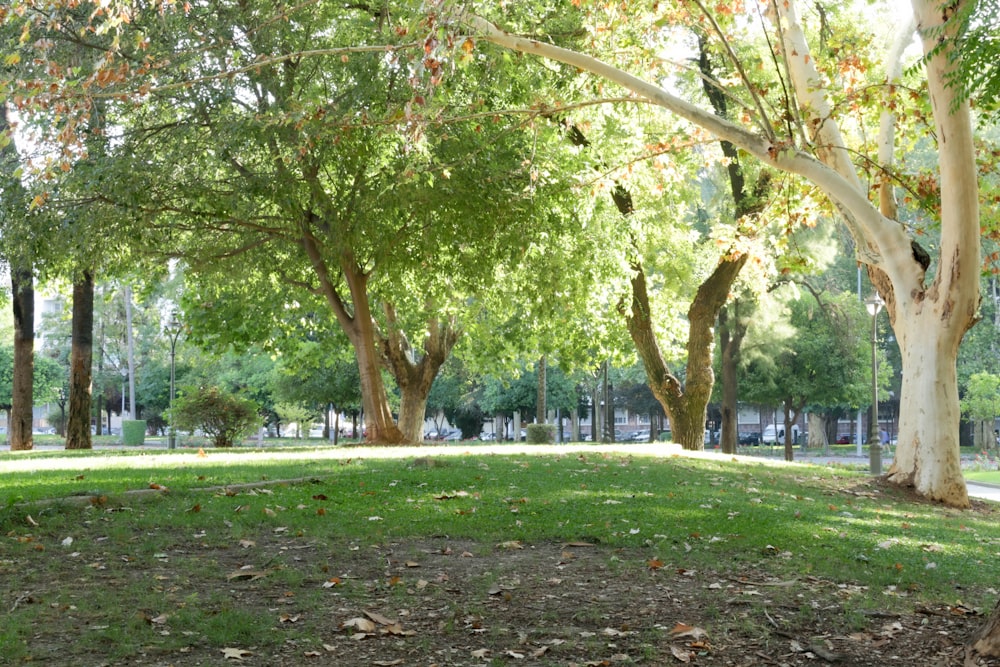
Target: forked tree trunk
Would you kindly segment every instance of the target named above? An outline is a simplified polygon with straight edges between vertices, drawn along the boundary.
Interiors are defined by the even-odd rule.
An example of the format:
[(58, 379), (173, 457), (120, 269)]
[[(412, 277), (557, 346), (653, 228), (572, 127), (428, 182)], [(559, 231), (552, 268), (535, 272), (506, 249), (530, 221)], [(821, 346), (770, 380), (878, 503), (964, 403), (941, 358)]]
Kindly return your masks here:
[(10, 451), (24, 451), (33, 449), (32, 423), (33, 419), (34, 319), (34, 301), (33, 278), (31, 270), (23, 267), (11, 267), (13, 317), (14, 321), (14, 344), (12, 390), (12, 399), (9, 424)]
[(319, 281), (320, 291), (331, 307), (339, 323), (353, 346), (358, 366), (367, 442), (389, 444), (400, 444), (408, 441), (394, 421), (381, 371), (380, 353), (376, 348), (376, 330), (372, 315), (367, 289), (369, 276), (358, 264), (350, 253), (344, 254), (340, 259), (339, 273), (347, 284), (351, 297), (352, 313), (348, 308), (335, 286), (336, 282), (331, 274), (315, 237), (308, 233), (303, 235), (301, 242)]
[(91, 272), (87, 271), (74, 283), (73, 290), (72, 321), (72, 340), (69, 388), (69, 412), (66, 430), (66, 449), (92, 449), (92, 443), (90, 427), (91, 407), (94, 282)]
[(381, 334), (377, 334), (383, 361), (399, 386), (401, 395), (398, 426), (405, 443), (422, 443), (427, 400), (434, 381), (461, 334), (455, 327), (454, 319), (432, 318), (427, 323), (427, 332), (423, 339), (418, 361), (414, 361), (410, 345), (398, 324), (395, 310), (390, 303), (383, 306), (388, 329)]
[(670, 420), (674, 442), (691, 451), (704, 450), (704, 431), (708, 404), (714, 383), (713, 359), (714, 337), (713, 327), (717, 315), (728, 297), (730, 287), (747, 259), (746, 254), (735, 258), (727, 257), (722, 259), (713, 272), (700, 286), (688, 312), (689, 329), (687, 347), (686, 377), (683, 385), (668, 369), (656, 341), (651, 317), (645, 276), (640, 264), (633, 264), (631, 308), (626, 315), (627, 327), (643, 363), (651, 391), (663, 407)]

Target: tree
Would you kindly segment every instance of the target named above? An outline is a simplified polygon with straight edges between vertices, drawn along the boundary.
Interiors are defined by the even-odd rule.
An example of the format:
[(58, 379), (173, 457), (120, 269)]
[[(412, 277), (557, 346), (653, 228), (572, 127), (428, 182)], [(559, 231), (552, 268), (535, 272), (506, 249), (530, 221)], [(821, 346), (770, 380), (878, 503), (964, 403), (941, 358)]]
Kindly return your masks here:
[(217, 387), (188, 387), (183, 390), (175, 403), (172, 417), (176, 426), (183, 430), (193, 431), (200, 428), (211, 439), (216, 447), (232, 447), (242, 438), (250, 434), (261, 423), (256, 404), (252, 401), (221, 390)]
[[(13, 381), (11, 407), (9, 416), (10, 446), (12, 451), (32, 449), (32, 405), (34, 368), (34, 279), (31, 246), (12, 243), (5, 237), (4, 256), (8, 262), (10, 276), (14, 326)], [(27, 191), (20, 180), (21, 162), (13, 135), (7, 103), (0, 103), (0, 201), (2, 205), (0, 216), (5, 230), (13, 230), (22, 225), (28, 213)]]
[(995, 448), (997, 441), (995, 433), (995, 419), (1000, 413), (1000, 376), (989, 373), (981, 372), (972, 375), (965, 390), (965, 395), (960, 401), (962, 412), (975, 424), (974, 441), (977, 449)]
[[(914, 487), (920, 494), (961, 508), (969, 505), (959, 460), (956, 358), (960, 341), (974, 320), (979, 299), (978, 272), (980, 252), (978, 197), (972, 125), (968, 105), (947, 81), (956, 68), (956, 39), (971, 2), (962, 0), (942, 10), (934, 0), (913, 0), (913, 9), (925, 52), (926, 100), (932, 109), (939, 154), (941, 241), (935, 273), (927, 276), (928, 258), (897, 222), (892, 185), (888, 178), (881, 179), (881, 209), (868, 199), (868, 188), (858, 174), (829, 96), (833, 91), (824, 85), (794, 2), (773, 3), (773, 24), (781, 27), (773, 43), (780, 45), (781, 64), (788, 72), (800, 116), (786, 119), (787, 133), (767, 116), (752, 90), (744, 91), (757, 101), (745, 114), (752, 127), (721, 119), (660, 87), (589, 55), (547, 42), (506, 33), (481, 17), (466, 13), (459, 18), (483, 39), (497, 45), (569, 64), (626, 88), (641, 99), (663, 107), (720, 138), (725, 139), (771, 167), (809, 180), (832, 201), (856, 242), (859, 260), (865, 263), (885, 302), (902, 354), (903, 375), (899, 439), (894, 462), (887, 477), (895, 483)], [(892, 111), (901, 90), (888, 85), (884, 145), (892, 146)], [(894, 75), (899, 53), (890, 55), (887, 71)], [(888, 151), (873, 163), (885, 166), (892, 156)]]
[[(435, 69), (432, 57), (408, 61), (405, 23), (380, 6), (357, 4), (346, 7), (306, 4), (291, 9), (261, 1), (232, 5), (223, 2), (193, 7), (188, 14), (136, 14), (131, 29), (143, 31), (145, 52), (154, 60), (169, 57), (176, 66), (160, 72), (142, 108), (121, 108), (116, 120), (128, 130), (102, 197), (127, 210), (142, 210), (160, 235), (160, 246), (183, 254), (201, 280), (220, 281), (227, 276), (285, 282), (286, 301), (321, 298), (355, 348), (370, 440), (388, 443), (418, 439), (427, 390), (462, 331), (462, 309), (495, 281), (497, 265), (513, 265), (536, 238), (572, 220), (550, 206), (551, 171), (545, 129), (490, 114), (490, 108), (520, 103), (531, 88), (531, 77), (506, 78), (470, 60), (449, 83), (425, 92), (469, 109), (472, 119), (447, 125), (429, 124), (413, 91), (423, 80), (408, 81), (407, 68)], [(398, 427), (394, 420), (380, 370), (389, 368), (401, 393)], [(177, 50), (194, 25), (204, 41), (189, 51)], [(378, 40), (387, 44), (370, 50), (355, 45)], [(146, 173), (162, 174), (151, 188)]]
[[(40, 355), (32, 364), (33, 375), (31, 386), (34, 392), (28, 405), (56, 400), (58, 388), (62, 386), (64, 375), (64, 369), (56, 361)], [(15, 380), (17, 364), (16, 357), (16, 347), (4, 345), (0, 347), (0, 409), (7, 411), (8, 423), (12, 423), (15, 390), (17, 386)], [(32, 429), (32, 422), (30, 419), (24, 427), (30, 433)], [(13, 433), (10, 433), (11, 443), (13, 451)]]
[[(867, 330), (865, 313), (853, 294), (831, 295), (810, 290), (808, 296), (800, 295), (794, 285), (787, 285), (788, 299), (784, 306), (788, 311), (787, 325), (790, 330), (784, 335), (776, 334), (775, 328), (765, 327), (752, 333), (758, 342), (748, 352), (744, 395), (750, 401), (767, 405), (781, 405), (785, 436), (784, 447), (786, 460), (793, 460), (792, 426), (806, 407), (819, 410), (825, 407), (846, 405), (856, 407), (869, 401), (871, 388), (870, 341), (864, 334)], [(885, 363), (879, 363), (880, 380), (884, 385), (891, 371)]]

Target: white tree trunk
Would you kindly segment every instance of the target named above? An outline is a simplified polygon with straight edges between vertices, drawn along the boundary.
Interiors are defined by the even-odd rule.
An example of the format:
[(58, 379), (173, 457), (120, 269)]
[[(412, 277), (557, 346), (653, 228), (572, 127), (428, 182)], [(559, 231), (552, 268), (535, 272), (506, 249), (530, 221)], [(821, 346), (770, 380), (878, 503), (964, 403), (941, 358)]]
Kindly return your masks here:
[(829, 442), (826, 431), (827, 421), (824, 416), (818, 413), (808, 413), (808, 446), (810, 449), (823, 448), (824, 452), (828, 450)]
[(904, 373), (900, 399), (900, 421), (895, 459), (887, 474), (890, 481), (907, 486), (912, 486), (926, 497), (962, 507), (970, 505), (961, 469), (958, 443), (960, 414), (957, 385), (956, 352), (940, 345), (940, 328), (923, 323), (924, 318), (919, 318), (914, 322), (897, 318), (896, 332), (899, 337)]

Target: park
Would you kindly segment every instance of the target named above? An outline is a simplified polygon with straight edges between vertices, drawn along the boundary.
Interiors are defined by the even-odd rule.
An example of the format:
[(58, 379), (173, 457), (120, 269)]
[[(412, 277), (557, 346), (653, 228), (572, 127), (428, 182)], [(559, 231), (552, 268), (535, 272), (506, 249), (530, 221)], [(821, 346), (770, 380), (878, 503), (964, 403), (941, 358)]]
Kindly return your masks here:
[(997, 220), (997, 0), (807, 3), (397, 1), (273, 3), (257, 1), (13, 0), (0, 8), (0, 252), (6, 290), (0, 317), (0, 524), (3, 595), (0, 660), (16, 664), (711, 664), (994, 664), (1000, 657), (995, 490), (1000, 430), (1000, 227)]
[(293, 665), (842, 664), (962, 664), (965, 643), (982, 623), (996, 594), (992, 563), (1000, 546), (997, 504), (975, 500), (972, 510), (946, 510), (850, 467), (690, 453), (674, 445), (487, 445), (466, 443), (405, 448), (339, 447), (198, 448), (98, 449), (84, 455), (52, 451), (0, 457), (3, 538), (4, 624), (0, 638), (5, 664)]

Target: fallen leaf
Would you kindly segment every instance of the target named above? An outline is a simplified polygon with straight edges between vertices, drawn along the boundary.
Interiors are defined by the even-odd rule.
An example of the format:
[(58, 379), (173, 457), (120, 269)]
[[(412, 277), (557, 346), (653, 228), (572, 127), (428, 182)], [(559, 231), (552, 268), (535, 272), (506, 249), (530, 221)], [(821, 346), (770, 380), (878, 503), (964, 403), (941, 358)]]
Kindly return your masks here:
[(524, 548), (523, 544), (519, 541), (506, 541), (495, 545), (499, 548), (511, 550), (523, 549)]
[(433, 498), (437, 500), (446, 500), (458, 498), (465, 497), (469, 496), (469, 493), (465, 491), (453, 491), (449, 493), (444, 492), (434, 495)]
[(402, 659), (390, 660), (392, 661), (384, 660), (377, 660), (372, 662), (371, 664), (380, 667), (392, 667), (404, 664), (404, 660)]
[(255, 541), (246, 539), (242, 539), (239, 541), (239, 545), (244, 548), (248, 548), (255, 547), (256, 545)]
[(377, 612), (365, 611), (364, 613), (367, 617), (373, 621), (382, 625), (393, 625), (399, 622), (395, 619), (391, 619)]
[(376, 624), (367, 618), (360, 617), (356, 617), (346, 621), (341, 625), (341, 629), (353, 628), (363, 633), (373, 633), (376, 629)]
[(237, 648), (223, 648), (221, 651), (226, 659), (243, 660), (247, 656), (251, 655), (253, 654), (249, 651)]
[(30, 516), (32, 515), (26, 515), (26, 517), (25, 521), (30, 525), (36, 527), (40, 525)]
[(300, 617), (299, 615), (282, 614), (279, 619), (279, 622), (284, 623), (294, 623), (298, 621)]
[(686, 649), (671, 645), (671, 652), (674, 658), (681, 662), (685, 663), (689, 663), (691, 659), (692, 655), (690, 651)]
[(479, 649), (471, 651), (471, 656), (475, 658), (485, 659), (488, 655), (491, 650), (484, 648), (483, 649)]
[(696, 626), (692, 626), (682, 623), (677, 623), (670, 631), (671, 636), (679, 638), (688, 637), (697, 640), (707, 637), (707, 632), (703, 629)]

